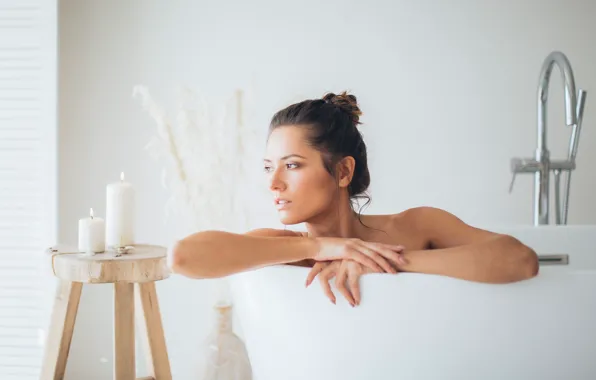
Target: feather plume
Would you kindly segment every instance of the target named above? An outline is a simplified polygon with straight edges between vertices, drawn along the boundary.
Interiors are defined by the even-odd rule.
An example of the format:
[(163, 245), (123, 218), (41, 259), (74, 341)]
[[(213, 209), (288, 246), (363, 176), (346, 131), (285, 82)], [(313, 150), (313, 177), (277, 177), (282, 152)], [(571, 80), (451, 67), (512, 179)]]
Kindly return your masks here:
[(238, 90), (225, 105), (219, 107), (210, 107), (206, 98), (186, 87), (179, 89), (178, 105), (173, 123), (169, 120), (165, 111), (151, 96), (147, 87), (138, 85), (133, 88), (133, 97), (140, 97), (142, 105), (156, 123), (157, 131), (146, 146), (152, 158), (163, 161), (162, 183), (172, 194), (167, 203), (166, 215), (183, 215), (189, 222), (187, 228), (194, 232), (210, 229), (215, 229), (238, 232), (246, 229), (250, 218), (248, 205), (243, 196), (243, 185), (248, 183), (250, 170), (246, 165), (256, 153), (250, 150), (256, 146), (257, 132), (246, 125), (243, 117), (242, 91)]

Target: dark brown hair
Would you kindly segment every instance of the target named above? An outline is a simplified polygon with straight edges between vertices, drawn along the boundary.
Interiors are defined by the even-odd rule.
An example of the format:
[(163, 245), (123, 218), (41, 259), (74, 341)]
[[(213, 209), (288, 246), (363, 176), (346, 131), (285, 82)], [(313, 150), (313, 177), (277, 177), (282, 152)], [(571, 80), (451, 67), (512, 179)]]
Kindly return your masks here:
[(367, 199), (366, 203), (361, 208), (369, 204), (371, 200), (366, 192), (370, 184), (370, 176), (368, 167), (366, 146), (360, 132), (357, 127), (360, 123), (359, 119), (362, 113), (357, 103), (356, 97), (344, 91), (338, 95), (331, 93), (327, 93), (320, 99), (309, 99), (291, 105), (275, 113), (270, 123), (268, 135), (279, 127), (291, 125), (308, 128), (307, 142), (322, 154), (324, 166), (331, 176), (336, 177), (335, 166), (343, 157), (352, 156), (355, 161), (355, 166), (353, 176), (348, 188), (352, 209), (354, 200), (361, 198)]

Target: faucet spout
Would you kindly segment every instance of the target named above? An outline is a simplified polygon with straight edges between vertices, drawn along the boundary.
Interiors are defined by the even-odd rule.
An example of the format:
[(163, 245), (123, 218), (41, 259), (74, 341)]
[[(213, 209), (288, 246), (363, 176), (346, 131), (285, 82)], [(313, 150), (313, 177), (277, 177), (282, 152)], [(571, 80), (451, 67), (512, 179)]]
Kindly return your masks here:
[(538, 95), (538, 133), (537, 150), (547, 150), (547, 107), (548, 93), (551, 74), (555, 63), (561, 72), (564, 86), (565, 98), (565, 102), (566, 124), (571, 127), (577, 123), (576, 108), (577, 103), (575, 81), (572, 68), (570, 63), (566, 56), (560, 51), (553, 51), (544, 60), (539, 78)]

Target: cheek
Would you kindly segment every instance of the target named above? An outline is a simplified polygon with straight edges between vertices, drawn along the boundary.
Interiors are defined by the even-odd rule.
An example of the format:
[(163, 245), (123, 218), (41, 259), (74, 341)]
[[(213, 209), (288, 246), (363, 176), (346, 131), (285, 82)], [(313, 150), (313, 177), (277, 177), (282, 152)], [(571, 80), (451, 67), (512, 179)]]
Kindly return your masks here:
[(326, 171), (322, 172), (313, 170), (311, 171), (302, 171), (301, 173), (297, 173), (293, 180), (294, 189), (297, 195), (311, 198), (328, 200), (331, 197), (334, 189), (333, 186), (333, 181)]

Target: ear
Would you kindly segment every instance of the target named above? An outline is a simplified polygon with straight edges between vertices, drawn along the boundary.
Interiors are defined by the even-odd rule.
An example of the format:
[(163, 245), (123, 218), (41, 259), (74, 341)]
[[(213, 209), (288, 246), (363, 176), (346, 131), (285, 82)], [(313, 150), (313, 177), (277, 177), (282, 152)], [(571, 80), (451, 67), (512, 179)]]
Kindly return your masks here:
[(355, 160), (352, 156), (347, 156), (338, 162), (336, 169), (337, 171), (338, 183), (339, 187), (348, 187), (352, 179), (354, 173), (355, 167)]

